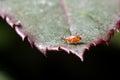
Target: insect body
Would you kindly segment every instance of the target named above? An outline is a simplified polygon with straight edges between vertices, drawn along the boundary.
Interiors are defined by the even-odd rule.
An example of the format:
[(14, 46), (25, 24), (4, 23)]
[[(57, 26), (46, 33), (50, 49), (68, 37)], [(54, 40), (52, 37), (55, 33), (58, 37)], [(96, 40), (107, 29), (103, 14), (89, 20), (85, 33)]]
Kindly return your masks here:
[(62, 39), (64, 40), (64, 41), (70, 44), (75, 44), (80, 42), (82, 38), (80, 37), (82, 36), (76, 35), (72, 35), (70, 36)]

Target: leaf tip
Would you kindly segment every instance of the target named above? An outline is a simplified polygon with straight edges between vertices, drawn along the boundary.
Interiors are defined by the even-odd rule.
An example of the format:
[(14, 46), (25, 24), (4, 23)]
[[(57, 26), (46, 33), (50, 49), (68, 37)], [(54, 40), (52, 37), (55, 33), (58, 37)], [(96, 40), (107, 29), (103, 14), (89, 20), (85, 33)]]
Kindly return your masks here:
[(70, 53), (75, 54), (79, 59), (80, 57), (80, 59), (83, 63), (84, 60), (84, 56), (83, 58), (84, 52), (84, 50), (80, 53), (79, 54), (76, 52), (72, 50), (70, 50)]

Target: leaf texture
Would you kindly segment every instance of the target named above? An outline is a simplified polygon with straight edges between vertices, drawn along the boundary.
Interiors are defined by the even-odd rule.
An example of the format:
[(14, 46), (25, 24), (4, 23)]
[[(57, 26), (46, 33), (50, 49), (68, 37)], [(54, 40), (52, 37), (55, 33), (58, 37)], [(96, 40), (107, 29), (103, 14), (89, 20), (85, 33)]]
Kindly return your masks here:
[[(120, 24), (120, 0), (74, 0), (76, 1), (70, 0), (0, 0), (0, 16), (7, 21), (10, 26), (15, 29), (18, 34), (23, 38), (21, 39), (27, 38), (31, 45), (35, 45), (43, 54), (46, 54), (46, 50), (57, 50), (55, 51), (64, 50), (68, 52), (68, 53), (72, 53), (76, 55), (81, 58), (82, 61), (83, 59), (83, 55), (85, 50), (90, 48), (91, 46), (95, 46), (102, 43), (102, 42), (107, 43), (113, 35), (114, 34), (114, 30), (119, 30)], [(65, 37), (72, 35), (75, 35), (76, 33), (80, 35), (82, 38), (81, 42), (78, 44), (70, 44), (66, 43), (60, 38)]]

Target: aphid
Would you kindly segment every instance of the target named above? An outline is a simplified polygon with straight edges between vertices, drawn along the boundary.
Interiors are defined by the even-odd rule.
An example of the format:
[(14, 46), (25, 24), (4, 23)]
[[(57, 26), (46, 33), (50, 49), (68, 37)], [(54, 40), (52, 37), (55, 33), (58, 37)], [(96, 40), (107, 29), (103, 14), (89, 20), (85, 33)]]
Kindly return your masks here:
[(63, 40), (69, 44), (76, 44), (80, 42), (82, 38), (80, 37), (82, 36), (76, 35), (71, 35), (71, 36), (64, 38), (61, 39)]

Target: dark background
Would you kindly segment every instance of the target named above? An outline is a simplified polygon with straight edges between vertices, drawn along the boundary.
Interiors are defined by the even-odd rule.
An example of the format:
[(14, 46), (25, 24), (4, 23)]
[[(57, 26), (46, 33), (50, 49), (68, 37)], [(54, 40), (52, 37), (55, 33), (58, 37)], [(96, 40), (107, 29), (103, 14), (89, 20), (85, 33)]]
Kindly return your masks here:
[(96, 47), (93, 47), (89, 50), (91, 51), (86, 51), (84, 57), (84, 62), (81, 62), (81, 60), (79, 58), (72, 54), (67, 54), (63, 51), (57, 52), (48, 52), (48, 57), (46, 58), (36, 49), (35, 48), (31, 48), (29, 44), (25, 39), (24, 43), (21, 39), (11, 27), (10, 29), (10, 26), (6, 24), (7, 23), (0, 18), (0, 80), (5, 80), (3, 79), (12, 80), (28, 80), (26, 79), (41, 80), (50, 79), (50, 80), (54, 79), (58, 80), (59, 79), (74, 79), (79, 78), (77, 79), (84, 80), (89, 79), (89, 80), (93, 79), (98, 80), (110, 79), (115, 80), (115, 78), (119, 78), (120, 74), (120, 39), (120, 33), (115, 34), (114, 38), (111, 41), (109, 45), (110, 46), (106, 46), (105, 44), (102, 44)]

